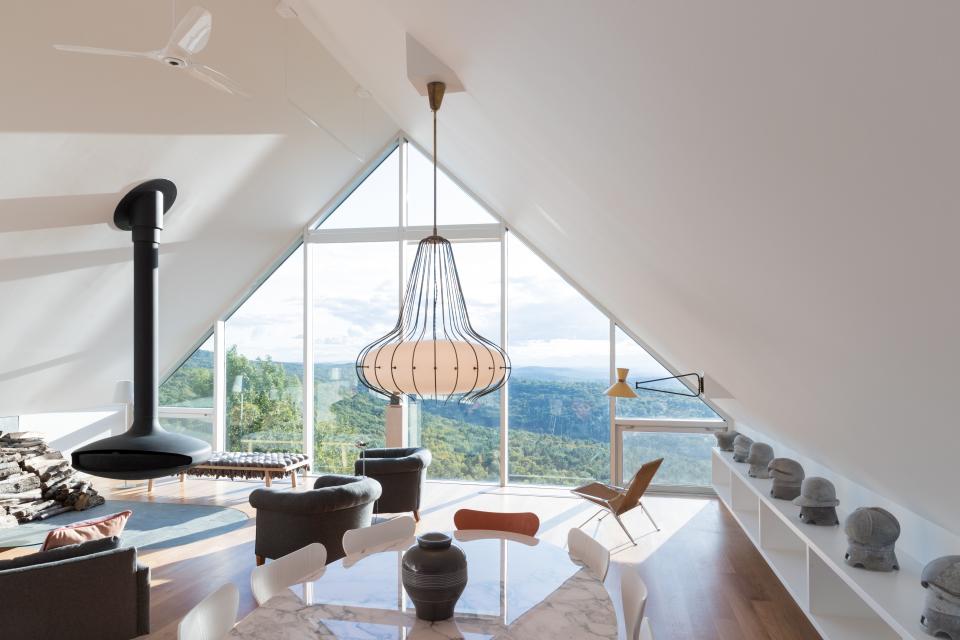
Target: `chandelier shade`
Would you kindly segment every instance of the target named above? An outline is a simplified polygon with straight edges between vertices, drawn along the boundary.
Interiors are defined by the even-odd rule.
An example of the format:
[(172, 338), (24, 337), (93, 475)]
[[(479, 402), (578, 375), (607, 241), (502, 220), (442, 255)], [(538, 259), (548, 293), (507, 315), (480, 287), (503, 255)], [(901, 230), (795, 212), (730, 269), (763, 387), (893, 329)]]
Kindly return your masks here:
[(393, 330), (364, 348), (358, 356), (356, 364), (359, 379), (365, 386), (388, 397), (408, 395), (425, 399), (469, 402), (502, 388), (509, 375), (510, 363), (507, 354), (496, 344), (482, 336), (471, 326), (450, 242), (435, 234), (420, 240), (398, 321)]
[(430, 82), (427, 88), (433, 120), (433, 232), (419, 243), (397, 322), (392, 331), (365, 347), (357, 357), (356, 368), (359, 381), (368, 388), (391, 398), (410, 396), (433, 400), (470, 402), (495, 391), (504, 385), (510, 374), (510, 361), (504, 350), (475, 331), (471, 325), (450, 241), (437, 234), (437, 116), (445, 91), (443, 82)]

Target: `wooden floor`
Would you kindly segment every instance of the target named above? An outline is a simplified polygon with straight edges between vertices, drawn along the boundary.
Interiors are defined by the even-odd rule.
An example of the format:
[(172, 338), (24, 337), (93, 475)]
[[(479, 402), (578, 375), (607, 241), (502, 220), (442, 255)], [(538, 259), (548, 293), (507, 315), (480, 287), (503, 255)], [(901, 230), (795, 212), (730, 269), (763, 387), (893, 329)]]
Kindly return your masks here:
[[(736, 523), (716, 499), (652, 495), (643, 501), (662, 529), (657, 533), (639, 510), (628, 513), (624, 519), (639, 543), (632, 547), (612, 518), (584, 528), (614, 552), (606, 585), (619, 609), (619, 566), (636, 563), (650, 591), (647, 612), (656, 640), (806, 640), (820, 637)], [(151, 626), (167, 634), (193, 605), (224, 582), (233, 581), (241, 591), (240, 616), (248, 614), (255, 605), (249, 589), (249, 573), (254, 564), (254, 512), (246, 502), (249, 492), (263, 484), (257, 482), (201, 479), (189, 479), (182, 484), (174, 478), (159, 480), (150, 496), (140, 484), (124, 487), (122, 482), (99, 480), (96, 488), (112, 499), (223, 505), (239, 509), (251, 515), (246, 526), (218, 536), (168, 549), (144, 552), (140, 560), (152, 568)], [(419, 530), (453, 530), (452, 514), (461, 507), (508, 511), (534, 511), (541, 517), (540, 538), (564, 547), (568, 529), (582, 523), (592, 512), (585, 503), (560, 490), (488, 486), (452, 483), (428, 482)], [(0, 551), (0, 558), (23, 554), (25, 549)], [(292, 490), (288, 481), (274, 481), (274, 489)]]

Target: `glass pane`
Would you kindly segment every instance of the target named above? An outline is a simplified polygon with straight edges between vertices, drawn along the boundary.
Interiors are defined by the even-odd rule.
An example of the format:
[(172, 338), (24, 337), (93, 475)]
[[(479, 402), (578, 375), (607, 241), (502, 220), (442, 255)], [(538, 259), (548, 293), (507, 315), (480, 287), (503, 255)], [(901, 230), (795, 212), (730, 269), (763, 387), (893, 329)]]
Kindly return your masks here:
[(399, 218), (399, 150), (395, 149), (344, 201), (319, 227), (325, 229), (384, 227), (398, 226)]
[(315, 472), (352, 473), (357, 451), (353, 444), (359, 439), (365, 439), (372, 448), (385, 445), (385, 411), (388, 400), (359, 384), (355, 366), (356, 357), (362, 348), (395, 327), (399, 310), (399, 242), (362, 243), (310, 245), (314, 263), (315, 293), (313, 302), (314, 324), (315, 434), (314, 438)]
[[(411, 144), (407, 144), (408, 158), (408, 189), (407, 194), (408, 224), (412, 226), (433, 225), (433, 174), (432, 159), (422, 153)], [(492, 223), (497, 221), (478, 202), (465, 192), (440, 169), (437, 182), (438, 224), (443, 225)]]
[(212, 417), (199, 416), (195, 417), (172, 417), (162, 416), (162, 410), (159, 418), (160, 424), (168, 431), (180, 433), (200, 439), (213, 446), (213, 424)]
[[(483, 397), (471, 404), (427, 400), (420, 402), (408, 416), (417, 416), (417, 422), (408, 418), (411, 444), (425, 446), (431, 450), (433, 461), (430, 468), (430, 478), (495, 482), (499, 477), (499, 448), (500, 398), (497, 392)], [(496, 343), (500, 343), (500, 242), (478, 242), (474, 243), (454, 243), (453, 249), (459, 275), (472, 326), (482, 336)], [(416, 245), (412, 245), (407, 252), (408, 271), (416, 250)]]
[(213, 408), (213, 373), (214, 369), (213, 338), (212, 336), (202, 345), (172, 374), (161, 384), (159, 391), (159, 406), (164, 407), (190, 407)]
[[(722, 420), (711, 408), (698, 398), (673, 395), (654, 391), (638, 389), (636, 398), (616, 398), (617, 417), (627, 418), (674, 419), (693, 420)], [(635, 382), (671, 376), (672, 375), (639, 345), (618, 327), (616, 331), (616, 367), (630, 369), (628, 381), (632, 389)], [(676, 379), (646, 385), (653, 388), (683, 393), (692, 392)]]
[(654, 479), (652, 484), (703, 487), (711, 485), (711, 450), (716, 442), (712, 433), (658, 433), (625, 431), (623, 435), (623, 470), (624, 482), (628, 482), (644, 462), (663, 457), (664, 461)]
[(609, 320), (515, 237), (509, 236), (510, 355), (513, 367), (509, 393), (509, 480), (514, 482), (562, 485), (569, 486), (593, 480), (609, 481), (610, 443), (609, 399), (602, 393), (609, 384)]
[(232, 451), (302, 452), (303, 270), (303, 248), (299, 247), (227, 321), (225, 327), (227, 389), (227, 448)]

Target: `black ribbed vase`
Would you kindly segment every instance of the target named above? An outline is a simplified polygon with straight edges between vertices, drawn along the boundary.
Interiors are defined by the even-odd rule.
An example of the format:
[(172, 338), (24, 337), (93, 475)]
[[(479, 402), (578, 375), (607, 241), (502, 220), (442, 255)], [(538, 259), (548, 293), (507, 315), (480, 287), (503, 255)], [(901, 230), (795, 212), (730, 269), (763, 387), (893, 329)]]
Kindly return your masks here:
[(430, 622), (453, 618), (455, 606), (467, 583), (467, 563), (465, 553), (458, 547), (452, 545), (451, 536), (441, 533), (427, 533), (417, 538), (418, 543), (405, 552), (402, 561), (402, 580), (404, 587), (414, 604), (417, 617)]

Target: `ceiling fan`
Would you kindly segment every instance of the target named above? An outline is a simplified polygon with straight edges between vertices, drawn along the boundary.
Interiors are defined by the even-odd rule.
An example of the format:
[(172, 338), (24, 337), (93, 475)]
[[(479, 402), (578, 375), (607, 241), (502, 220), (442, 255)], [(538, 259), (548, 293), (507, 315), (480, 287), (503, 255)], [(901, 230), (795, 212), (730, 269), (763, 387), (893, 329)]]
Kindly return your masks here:
[(212, 29), (212, 14), (202, 6), (197, 5), (191, 8), (176, 25), (166, 45), (161, 50), (141, 51), (131, 51), (72, 45), (54, 44), (54, 48), (60, 51), (111, 56), (144, 58), (158, 62), (166, 66), (184, 70), (193, 77), (217, 89), (230, 94), (249, 97), (238, 84), (224, 74), (209, 66), (195, 61), (193, 57), (204, 49), (209, 40)]

